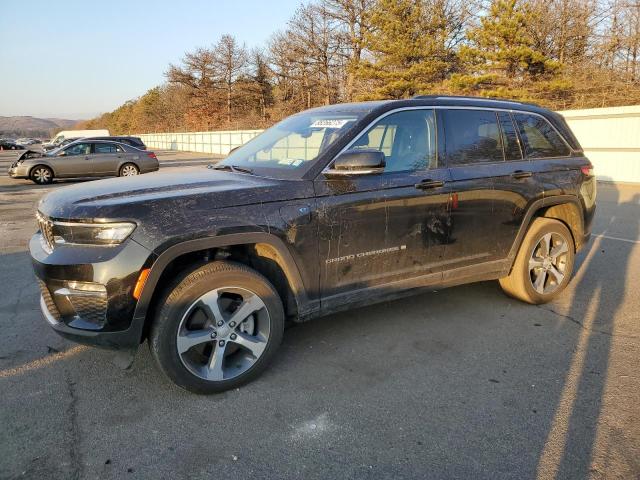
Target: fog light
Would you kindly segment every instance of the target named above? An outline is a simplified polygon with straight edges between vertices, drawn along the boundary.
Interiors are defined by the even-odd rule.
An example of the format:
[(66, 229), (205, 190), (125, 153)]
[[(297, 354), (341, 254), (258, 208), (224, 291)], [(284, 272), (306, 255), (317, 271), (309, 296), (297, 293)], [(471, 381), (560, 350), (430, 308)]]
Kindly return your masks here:
[(67, 283), (69, 289), (74, 290), (80, 292), (90, 292), (94, 294), (102, 295), (106, 295), (106, 288), (104, 285), (96, 283), (82, 282), (71, 281)]

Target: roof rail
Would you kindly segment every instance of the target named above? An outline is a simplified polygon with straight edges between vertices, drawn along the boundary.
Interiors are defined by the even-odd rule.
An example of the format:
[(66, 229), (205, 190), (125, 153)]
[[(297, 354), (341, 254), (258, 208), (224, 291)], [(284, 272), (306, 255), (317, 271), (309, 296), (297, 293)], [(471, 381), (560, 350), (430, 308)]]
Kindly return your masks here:
[(539, 107), (539, 105), (533, 103), (529, 103), (506, 99), (495, 98), (491, 98), (468, 96), (446, 95), (419, 95), (412, 97), (413, 99), (432, 100), (462, 100), (483, 102), (510, 103), (520, 105), (529, 105)]

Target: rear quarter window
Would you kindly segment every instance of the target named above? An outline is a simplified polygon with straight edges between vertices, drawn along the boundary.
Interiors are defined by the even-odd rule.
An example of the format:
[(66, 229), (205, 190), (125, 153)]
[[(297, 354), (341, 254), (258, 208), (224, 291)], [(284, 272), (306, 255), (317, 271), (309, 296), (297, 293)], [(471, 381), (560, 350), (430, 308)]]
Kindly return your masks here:
[(549, 158), (567, 156), (571, 153), (571, 150), (562, 138), (545, 118), (535, 115), (519, 113), (515, 113), (514, 118), (517, 124), (518, 128), (525, 152), (526, 157), (531, 158)]

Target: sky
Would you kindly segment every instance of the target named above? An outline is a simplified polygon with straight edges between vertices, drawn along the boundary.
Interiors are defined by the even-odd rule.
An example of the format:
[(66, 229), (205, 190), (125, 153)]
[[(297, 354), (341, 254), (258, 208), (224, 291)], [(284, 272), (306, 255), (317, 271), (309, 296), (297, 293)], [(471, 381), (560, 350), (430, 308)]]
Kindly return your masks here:
[(111, 0), (106, 2), (69, 0), (47, 1), (25, 0), (2, 0), (2, 21), (0, 25), (0, 116), (28, 115), (46, 118), (86, 119), (114, 109), (126, 101), (142, 95), (149, 89), (162, 83), (169, 63), (178, 63), (185, 53), (199, 47), (212, 45), (222, 34), (229, 33), (250, 47), (265, 45), (274, 32), (284, 27), (302, 0), (173, 0)]

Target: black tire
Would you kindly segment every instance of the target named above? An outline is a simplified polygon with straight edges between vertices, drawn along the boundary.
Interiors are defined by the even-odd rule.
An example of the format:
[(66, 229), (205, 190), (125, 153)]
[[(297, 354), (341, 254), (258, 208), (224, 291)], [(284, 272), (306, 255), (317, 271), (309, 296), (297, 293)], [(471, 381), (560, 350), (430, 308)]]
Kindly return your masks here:
[[(140, 170), (136, 164), (132, 163), (129, 162), (124, 164), (120, 167), (118, 174), (118, 176), (122, 177), (123, 176), (134, 176), (139, 175), (140, 171)], [(128, 171), (135, 171), (135, 173), (133, 173), (127, 174)]]
[[(284, 328), (284, 310), (277, 292), (267, 279), (255, 271), (241, 264), (225, 261), (216, 261), (183, 274), (170, 286), (152, 325), (149, 337), (149, 347), (161, 371), (178, 386), (194, 393), (205, 394), (220, 392), (237, 387), (254, 379), (264, 371), (274, 356), (281, 342)], [(262, 352), (247, 370), (231, 378), (219, 380), (209, 380), (201, 377), (188, 368), (178, 350), (178, 336), (189, 312), (193, 312), (193, 305), (204, 295), (226, 287), (243, 289), (249, 291), (260, 299), (265, 307), (260, 311), (267, 314), (270, 327), (269, 334)], [(208, 348), (204, 342), (203, 349), (210, 348), (211, 358), (218, 340), (213, 340)], [(229, 339), (227, 347), (233, 344)], [(204, 359), (205, 365), (211, 360)], [(240, 327), (238, 323), (236, 332)]]
[(53, 172), (50, 168), (45, 165), (37, 165), (31, 169), (30, 174), (30, 178), (35, 184), (43, 185), (52, 183), (54, 177)]
[[(536, 218), (530, 227), (520, 247), (510, 274), (498, 281), (505, 293), (512, 297), (531, 304), (542, 304), (551, 301), (561, 293), (570, 281), (573, 270), (575, 255), (575, 246), (573, 237), (566, 225), (557, 220), (546, 218)], [(546, 256), (541, 254), (541, 241), (550, 234), (551, 242), (550, 252)], [(556, 258), (558, 265), (551, 257), (550, 253), (554, 251), (560, 251), (560, 247), (562, 241), (566, 242), (566, 253), (560, 254)], [(553, 269), (562, 274), (562, 280), (558, 281)], [(543, 256), (550, 258), (545, 262), (537, 261)], [(542, 291), (536, 289), (536, 280), (543, 280), (537, 284)], [(530, 268), (538, 264), (542, 266)], [(555, 248), (553, 242), (557, 242)]]

